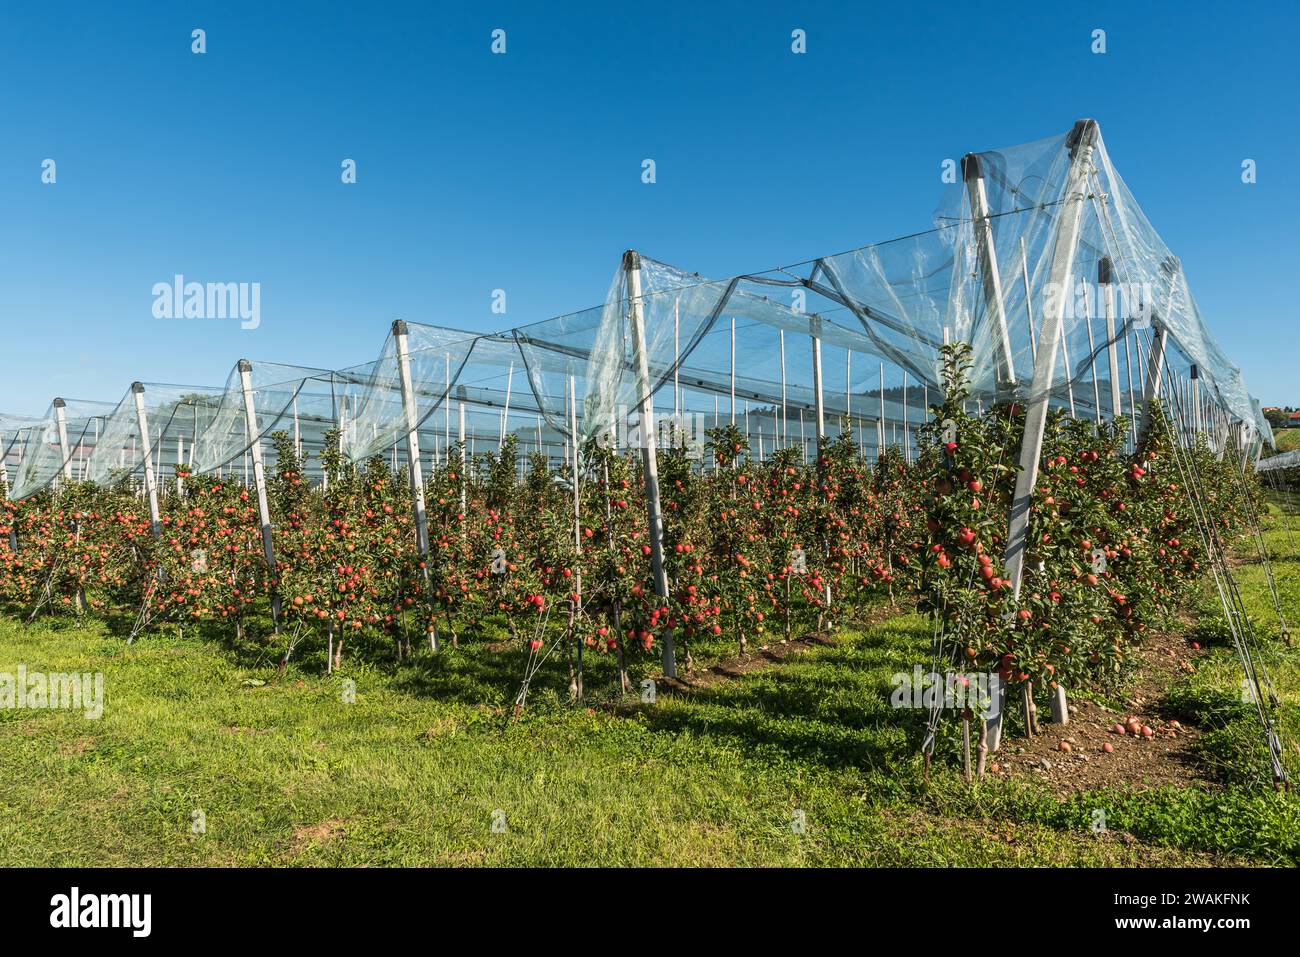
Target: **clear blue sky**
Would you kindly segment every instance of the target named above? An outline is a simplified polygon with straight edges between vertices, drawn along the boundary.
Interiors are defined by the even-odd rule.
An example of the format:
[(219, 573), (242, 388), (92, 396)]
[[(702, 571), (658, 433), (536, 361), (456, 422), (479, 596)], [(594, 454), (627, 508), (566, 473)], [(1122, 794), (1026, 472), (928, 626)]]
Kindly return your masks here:
[[(795, 262), (926, 228), (939, 192), (942, 159), (1057, 134), (1082, 115), (1098, 118), (1112, 158), (1161, 234), (1180, 257), (1211, 328), (1264, 402), (1300, 404), (1297, 364), (1300, 192), (1297, 182), (1300, 17), (1285, 3), (1038, 3), (471, 4), (472, 10), (385, 3), (11, 3), (0, 18), (0, 315), (5, 357), (0, 376), (0, 412), (40, 413), (52, 396), (116, 400), (132, 380), (218, 385), (239, 356), (334, 368), (373, 359), (393, 317), (485, 330), (532, 321), (599, 303), (625, 247), (716, 277)], [(261, 282), (262, 327), (248, 332), (232, 322), (155, 320), (151, 287), (178, 272), (193, 280)], [(508, 291), (506, 321), (490, 312), (492, 289)], [(342, 159), (357, 160), (358, 185), (340, 184)], [(1242, 159), (1258, 161), (1258, 185), (1240, 183)], [(790, 53), (791, 29), (807, 30), (808, 54)], [(490, 54), (490, 32), (507, 30), (507, 55)], [(658, 184), (641, 184), (641, 160), (657, 160)], [(192, 55), (190, 31), (207, 30), (208, 53)], [(39, 182), (43, 159), (57, 160), (57, 185)], [(1107, 30), (1107, 54), (1090, 53), (1092, 29)]]

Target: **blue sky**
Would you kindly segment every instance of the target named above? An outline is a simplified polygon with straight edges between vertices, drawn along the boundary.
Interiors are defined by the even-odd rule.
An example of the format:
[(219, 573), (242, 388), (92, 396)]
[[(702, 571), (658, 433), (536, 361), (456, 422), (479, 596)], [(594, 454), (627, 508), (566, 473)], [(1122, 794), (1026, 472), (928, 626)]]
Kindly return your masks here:
[[(765, 269), (925, 229), (940, 191), (941, 160), (1063, 132), (1080, 116), (1097, 118), (1115, 164), (1184, 268), (1211, 328), (1264, 402), (1300, 404), (1295, 372), (1300, 200), (1296, 174), (1299, 20), (1287, 4), (1101, 3), (1082, 8), (1040, 3), (671, 4), (357, 4), (154, 3), (10, 5), (0, 20), (0, 325), (7, 354), (0, 377), (0, 412), (41, 413), (54, 395), (116, 401), (132, 380), (219, 385), (239, 356), (334, 368), (373, 359), (393, 317), (484, 330), (525, 323), (599, 303), (625, 247), (714, 277)], [(260, 282), (262, 323), (255, 331), (227, 321), (154, 319), (151, 287), (179, 272), (191, 280)], [(507, 30), (507, 55), (489, 52), (492, 29)], [(807, 30), (808, 54), (790, 53), (792, 29)], [(1258, 184), (1241, 184), (1242, 159), (1257, 160)], [(358, 162), (357, 185), (339, 182), (344, 158)], [(505, 320), (490, 311), (494, 288), (509, 296)], [(1106, 29), (1108, 53), (1090, 53), (1092, 29)], [(207, 54), (190, 53), (193, 28), (207, 30)], [(40, 183), (43, 159), (57, 161), (57, 185)], [(641, 184), (641, 161), (656, 160), (657, 184)]]

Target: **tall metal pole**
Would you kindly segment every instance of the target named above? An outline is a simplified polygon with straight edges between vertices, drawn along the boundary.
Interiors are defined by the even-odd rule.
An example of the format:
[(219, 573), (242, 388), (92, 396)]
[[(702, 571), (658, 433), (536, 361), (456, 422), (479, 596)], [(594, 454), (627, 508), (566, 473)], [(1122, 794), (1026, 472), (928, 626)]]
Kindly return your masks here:
[(1193, 429), (1194, 434), (1199, 435), (1203, 429), (1203, 418), (1202, 399), (1198, 366), (1193, 364), (1190, 369), (1190, 373), (1192, 389)]
[(1062, 360), (1065, 367), (1067, 393), (1071, 419), (1076, 417), (1076, 411), (1073, 387), (1073, 369), (1070, 360), (1067, 337), (1060, 335), (1060, 345), (1062, 353)]
[(811, 323), (813, 331), (812, 340), (812, 364), (816, 427), (816, 436), (818, 444), (818, 457), (820, 457), (820, 444), (825, 434), (823, 390), (822, 381), (821, 343), (817, 334), (820, 329), (820, 319), (814, 316)]
[(1130, 346), (1130, 337), (1126, 331), (1123, 336), (1128, 400), (1129, 400), (1130, 438), (1132, 447), (1136, 450), (1138, 421), (1136, 405), (1135, 390), (1133, 378), (1133, 356)]
[[(1025, 554), (1029, 531), (1030, 509), (1040, 461), (1057, 350), (1062, 340), (1062, 323), (1066, 292), (1071, 288), (1072, 266), (1078, 248), (1087, 183), (1097, 131), (1096, 122), (1083, 120), (1076, 123), (1067, 140), (1071, 160), (1049, 266), (1049, 288), (1058, 291), (1059, 295), (1047, 296), (1041, 333), (1038, 338), (1031, 389), (1027, 398), (1025, 430), (1019, 457), (1019, 467), (1010, 516), (1005, 563), (1014, 601), (1018, 603), (1023, 582)], [(999, 745), (1004, 709), (988, 723), (988, 747), (993, 751)]]
[(780, 329), (779, 334), (780, 361), (781, 411), (781, 445), (788, 444), (787, 392), (785, 347), (784, 338), (784, 329)]
[(880, 408), (878, 427), (877, 459), (879, 459), (885, 447), (886, 437), (886, 412), (885, 389), (885, 378), (884, 363), (882, 361), (879, 367), (879, 386)]
[(1112, 419), (1116, 419), (1122, 415), (1122, 404), (1119, 374), (1118, 345), (1117, 341), (1115, 292), (1112, 282), (1112, 265), (1109, 258), (1103, 256), (1098, 265), (1098, 282), (1101, 292), (1102, 304), (1105, 322), (1110, 381), (1110, 392)]
[(1022, 254), (1022, 260), (1021, 269), (1025, 300), (1027, 320), (1031, 350), (1035, 355), (1037, 349), (1036, 332), (1033, 313), (1031, 285), (1027, 265), (1027, 249), (1024, 237), (1020, 236), (1020, 243)]
[(852, 354), (851, 350), (846, 350), (846, 374), (845, 387), (846, 409), (846, 417), (849, 421), (849, 429), (851, 432), (851, 418), (852, 414), (851, 395), (851, 362)]
[(681, 404), (681, 395), (679, 383), (680, 341), (679, 337), (680, 329), (680, 320), (679, 316), (680, 306), (680, 297), (676, 297), (674, 305), (674, 357), (673, 372), (674, 410), (675, 424), (680, 424), (679, 419), (682, 413)]
[[(0, 440), (0, 501), (6, 501), (9, 497), (10, 486), (6, 460), (8, 451)], [(17, 553), (19, 546), (15, 527), (11, 524), (8, 534), (8, 542), (9, 550), (13, 553)]]
[(1151, 407), (1153, 400), (1159, 398), (1164, 361), (1165, 339), (1165, 330), (1162, 323), (1153, 317), (1152, 324), (1152, 336), (1146, 364), (1147, 374), (1143, 392), (1143, 430), (1149, 428), (1151, 423)]
[(270, 577), (270, 592), (273, 623), (276, 633), (280, 632), (280, 602), (272, 537), (272, 531), (261, 447), (261, 435), (254, 403), (251, 376), (251, 363), (246, 359), (241, 359), (238, 364), (245, 411), (247, 432), (250, 438), (253, 478), (258, 505), (264, 556)]
[[(569, 421), (572, 443), (573, 524), (576, 560), (575, 575), (575, 592), (577, 599), (574, 603), (574, 625), (582, 615), (582, 599), (583, 595), (581, 563), (582, 551), (579, 452), (575, 376), (568, 376)], [(583, 676), (583, 655), (584, 641), (580, 633), (576, 639), (577, 649), (576, 697), (580, 700), (584, 697)]]
[(61, 398), (55, 398), (52, 403), (54, 407), (62, 461), (62, 475), (65, 480), (70, 480), (72, 476), (71, 455), (68, 445), (68, 436), (66, 422), (65, 401)]
[(183, 468), (185, 463), (184, 442), (183, 436), (177, 435), (176, 458), (177, 473), (176, 484), (176, 490), (178, 498), (183, 495), (183, 479), (180, 472)]
[[(650, 540), (652, 572), (656, 594), (666, 603), (669, 594), (667, 578), (663, 560), (663, 528), (655, 440), (653, 399), (645, 335), (641, 283), (641, 263), (639, 255), (632, 249), (625, 253), (623, 264), (627, 279), (630, 324), (636, 365), (637, 386), (648, 530)], [(662, 657), (664, 676), (671, 678), (677, 677), (673, 632), (665, 627), (662, 640), (663, 652)]]
[(153, 467), (153, 453), (144, 401), (144, 385), (138, 381), (133, 383), (131, 388), (136, 411), (137, 425), (141, 438), (143, 453), (143, 470), (150, 515), (152, 532), (155, 539), (161, 539), (161, 524), (157, 492)]
[(466, 456), (465, 442), (466, 436), (466, 414), (464, 398), (464, 386), (459, 386), (458, 391), (458, 443), (460, 447), (460, 457), (461, 461), (460, 474), (460, 500), (462, 524), (464, 521), (467, 505), (467, 488), (469, 463)]
[[(413, 387), (410, 367), (408, 329), (406, 322), (400, 319), (394, 321), (392, 328), (398, 367), (400, 389), (407, 434), (408, 470), (412, 496), (417, 548), (420, 556), (421, 575), (426, 595), (428, 599), (429, 574), (427, 563), (429, 551), (429, 541), (425, 494), (418, 429), (419, 423), (417, 399)], [(436, 652), (438, 648), (436, 629), (430, 624), (427, 631), (431, 651)]]
[(736, 419), (736, 370), (735, 329), (735, 318), (732, 317), (730, 325), (730, 423), (734, 426)]
[(1097, 375), (1095, 338), (1091, 326), (1091, 314), (1084, 316), (1090, 354), (1090, 367), (1094, 396), (1094, 416), (1096, 423), (1100, 426), (1102, 419), (1102, 413)]
[[(972, 223), (983, 286), (987, 313), (993, 319), (997, 347), (995, 358), (998, 389), (1002, 392), (1015, 386), (1014, 361), (1005, 314), (1003, 295), (984, 178), (978, 154), (971, 153), (962, 158), (962, 168), (972, 213)], [(904, 428), (904, 443), (907, 447), (906, 428)]]
[(502, 415), (499, 442), (499, 451), (504, 445), (504, 439), (506, 435), (511, 396), (514, 364), (512, 360), (509, 367), (506, 392), (505, 390), (504, 406)]
[(910, 446), (908, 412), (907, 402), (908, 396), (908, 375), (904, 369), (902, 381), (902, 425), (903, 451), (904, 461), (910, 463)]

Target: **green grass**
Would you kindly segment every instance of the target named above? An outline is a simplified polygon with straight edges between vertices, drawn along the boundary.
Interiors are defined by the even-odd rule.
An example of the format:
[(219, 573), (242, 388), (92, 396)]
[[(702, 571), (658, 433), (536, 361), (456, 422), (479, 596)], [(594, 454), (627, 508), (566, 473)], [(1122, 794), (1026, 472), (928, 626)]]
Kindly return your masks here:
[[(308, 649), (277, 684), (270, 652), (237, 648), (192, 634), (148, 636), (130, 648), (100, 625), (0, 623), (0, 670), (103, 671), (106, 709), (99, 721), (60, 711), (0, 710), (0, 843), (10, 864), (51, 865), (970, 865), (1184, 865), (1300, 862), (1300, 804), (1261, 785), (1263, 756), (1253, 715), (1240, 701), (1239, 674), (1230, 648), (1214, 639), (1201, 667), (1170, 690), (1178, 706), (1207, 726), (1202, 757), (1226, 781), (1226, 790), (1103, 791), (1061, 800), (1031, 782), (990, 782), (971, 788), (956, 775), (954, 729), (946, 730), (928, 784), (917, 757), (923, 730), (918, 715), (889, 708), (890, 674), (928, 660), (929, 625), (916, 615), (843, 632), (836, 646), (812, 648), (791, 661), (681, 697), (661, 693), (655, 704), (608, 708), (612, 674), (607, 657), (589, 667), (590, 710), (567, 703), (564, 666), (551, 663), (520, 722), (508, 720), (521, 666), (519, 654), (471, 646), (395, 667), (351, 664), (335, 677), (322, 675), (320, 650)], [(1274, 637), (1264, 637), (1267, 660), (1285, 706), (1283, 730), (1289, 749), (1299, 740), (1300, 660)], [(1276, 516), (1267, 535), (1285, 613), (1300, 620), (1300, 567)], [(1238, 571), (1248, 606), (1263, 636), (1278, 631), (1261, 564), (1247, 560)], [(1098, 837), (1088, 829), (1095, 809), (1105, 809), (1110, 833)], [(192, 833), (193, 812), (203, 811), (207, 833)], [(505, 812), (505, 833), (493, 833), (493, 813)], [(345, 681), (355, 681), (355, 701), (344, 701)], [(807, 830), (791, 827), (802, 810)]]
[(1274, 432), (1276, 447), (1279, 452), (1291, 451), (1300, 448), (1300, 428), (1291, 428), (1287, 429), (1279, 429)]

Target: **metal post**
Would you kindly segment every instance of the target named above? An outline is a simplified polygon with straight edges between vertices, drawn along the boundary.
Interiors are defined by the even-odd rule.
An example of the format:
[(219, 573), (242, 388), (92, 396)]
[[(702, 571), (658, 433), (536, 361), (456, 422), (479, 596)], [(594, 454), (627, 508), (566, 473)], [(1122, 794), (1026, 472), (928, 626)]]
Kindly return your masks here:
[(681, 405), (681, 395), (679, 383), (680, 345), (679, 335), (680, 331), (679, 311), (680, 307), (680, 297), (676, 297), (674, 305), (674, 353), (673, 376), (674, 404), (674, 413), (675, 421), (679, 422), (682, 410)]
[(1153, 317), (1152, 324), (1152, 338), (1146, 364), (1147, 375), (1143, 392), (1143, 430), (1149, 428), (1151, 416), (1151, 402), (1159, 397), (1164, 360), (1165, 332), (1163, 325)]
[(879, 385), (880, 411), (878, 427), (877, 461), (885, 448), (886, 434), (885, 372), (883, 361), (879, 367)]
[[(1062, 360), (1065, 367), (1067, 393), (1071, 419), (1076, 417), (1075, 399), (1073, 389), (1073, 369), (1070, 360), (1067, 338), (1064, 334), (1059, 336), (1062, 355)], [(1043, 323), (1046, 324), (1046, 316)]]
[(1202, 399), (1200, 387), (1199, 370), (1197, 365), (1193, 364), (1190, 369), (1191, 384), (1192, 392), (1193, 431), (1196, 436), (1201, 433), (1203, 424), (1202, 407)]
[(244, 403), (247, 431), (250, 438), (253, 478), (258, 504), (265, 561), (271, 578), (270, 596), (273, 622), (276, 633), (280, 632), (280, 599), (276, 582), (276, 566), (273, 547), (271, 523), (261, 448), (261, 436), (254, 403), (251, 376), (251, 362), (242, 358), (238, 364)]
[(1037, 345), (1032, 303), (1031, 285), (1027, 265), (1027, 248), (1024, 237), (1020, 236), (1020, 241), (1022, 256), (1022, 279), (1024, 291), (1028, 330), (1030, 339), (1031, 352), (1036, 355)]
[(1122, 415), (1122, 405), (1120, 385), (1117, 341), (1115, 292), (1112, 282), (1112, 265), (1109, 258), (1103, 256), (1098, 265), (1098, 281), (1101, 291), (1108, 351), (1112, 419), (1116, 419)]
[(1136, 450), (1138, 421), (1136, 407), (1135, 390), (1133, 380), (1133, 356), (1130, 347), (1130, 338), (1127, 332), (1123, 335), (1128, 399), (1129, 399), (1130, 437), (1132, 447)]
[[(137, 425), (141, 438), (143, 453), (143, 471), (150, 513), (152, 531), (155, 539), (161, 539), (161, 524), (157, 492), (152, 464), (153, 460), (153, 452), (148, 429), (147, 417), (144, 402), (144, 385), (137, 381), (132, 384), (132, 390), (137, 419)], [(61, 422), (61, 434), (65, 432)]]
[(1099, 384), (1097, 378), (1096, 355), (1095, 339), (1091, 325), (1091, 317), (1090, 313), (1084, 317), (1087, 334), (1090, 354), (1090, 367), (1094, 396), (1094, 416), (1096, 423), (1100, 426), (1102, 419), (1102, 413), (1100, 399)]
[[(576, 625), (582, 614), (582, 573), (581, 568), (582, 550), (578, 430), (577, 417), (575, 375), (570, 375), (568, 379), (569, 421), (572, 443), (573, 524), (575, 548), (575, 592), (577, 599), (574, 603), (574, 620), (576, 633)], [(576, 634), (577, 653), (576, 697), (580, 700), (584, 697), (583, 676), (583, 657), (584, 639), (580, 634)]]
[(505, 394), (499, 441), (499, 451), (504, 445), (504, 439), (506, 435), (511, 396), (514, 363), (512, 361), (509, 366), (507, 382), (507, 386)]
[[(401, 319), (393, 321), (392, 330), (397, 360), (402, 403), (407, 433), (408, 471), (412, 494), (417, 547), (420, 557), (422, 577), (427, 598), (429, 579), (427, 561), (429, 550), (429, 541), (425, 494), (418, 429), (418, 407), (410, 370), (408, 328), (406, 323)], [(431, 651), (438, 651), (436, 630), (431, 624), (427, 629)]]
[[(1000, 392), (1015, 387), (1014, 360), (1005, 315), (1003, 296), (985, 185), (979, 155), (971, 153), (962, 158), (962, 166), (972, 214), (972, 222), (987, 311), (993, 318), (998, 349), (995, 355), (997, 383)], [(905, 449), (907, 445), (906, 427), (904, 433)]]
[(460, 485), (461, 491), (460, 498), (461, 514), (463, 525), (467, 506), (467, 488), (469, 463), (466, 456), (465, 441), (466, 436), (465, 419), (464, 386), (459, 386), (458, 391), (458, 443), (460, 447), (460, 457), (461, 461), (460, 474)]
[(904, 369), (902, 381), (902, 420), (903, 456), (905, 462), (910, 463), (910, 446), (908, 426), (908, 410), (907, 406), (908, 388), (908, 375)]
[(68, 436), (66, 422), (65, 401), (61, 398), (56, 398), (52, 401), (55, 412), (62, 461), (62, 474), (65, 479), (70, 480), (72, 476), (71, 467), (71, 454), (68, 448)]
[[(1078, 247), (1087, 182), (1097, 130), (1094, 120), (1084, 120), (1077, 122), (1066, 142), (1071, 160), (1049, 266), (1048, 287), (1062, 293), (1047, 297), (1041, 334), (1038, 338), (1031, 391), (1027, 399), (1025, 429), (1019, 459), (1020, 471), (1017, 476), (1010, 517), (1005, 563), (1014, 598), (1017, 603), (1021, 590), (1032, 500), (1041, 454), (1057, 350), (1062, 338), (1062, 322), (1066, 291), (1070, 289), (1072, 266)], [(1000, 741), (1003, 711), (988, 722), (989, 747), (995, 751)]]
[(811, 323), (813, 331), (812, 342), (813, 386), (814, 392), (816, 435), (818, 446), (818, 454), (820, 458), (820, 445), (825, 433), (824, 420), (824, 409), (822, 379), (821, 346), (820, 340), (816, 333), (820, 330), (820, 319), (814, 316)]
[(736, 382), (735, 319), (733, 316), (730, 325), (730, 423), (734, 426), (736, 418)]
[[(0, 440), (0, 501), (8, 501), (10, 485), (6, 459), (7, 459), (8, 450)], [(11, 553), (17, 553), (19, 547), (15, 526), (11, 525), (8, 534), (8, 546)]]
[(852, 354), (851, 350), (846, 350), (846, 379), (845, 386), (846, 408), (846, 417), (849, 421), (848, 427), (851, 432), (851, 417), (852, 413), (851, 398), (851, 362)]
[(784, 330), (779, 330), (780, 364), (781, 408), (781, 445), (788, 444), (787, 388), (786, 377), (786, 366), (784, 336)]
[[(648, 527), (650, 541), (652, 571), (656, 593), (663, 602), (668, 600), (668, 583), (663, 561), (663, 529), (655, 441), (653, 400), (644, 325), (641, 283), (641, 264), (639, 254), (629, 249), (624, 256), (623, 266), (626, 273), (630, 323), (636, 364), (637, 387)], [(666, 677), (677, 678), (674, 641), (671, 629), (663, 631), (663, 670)]]

